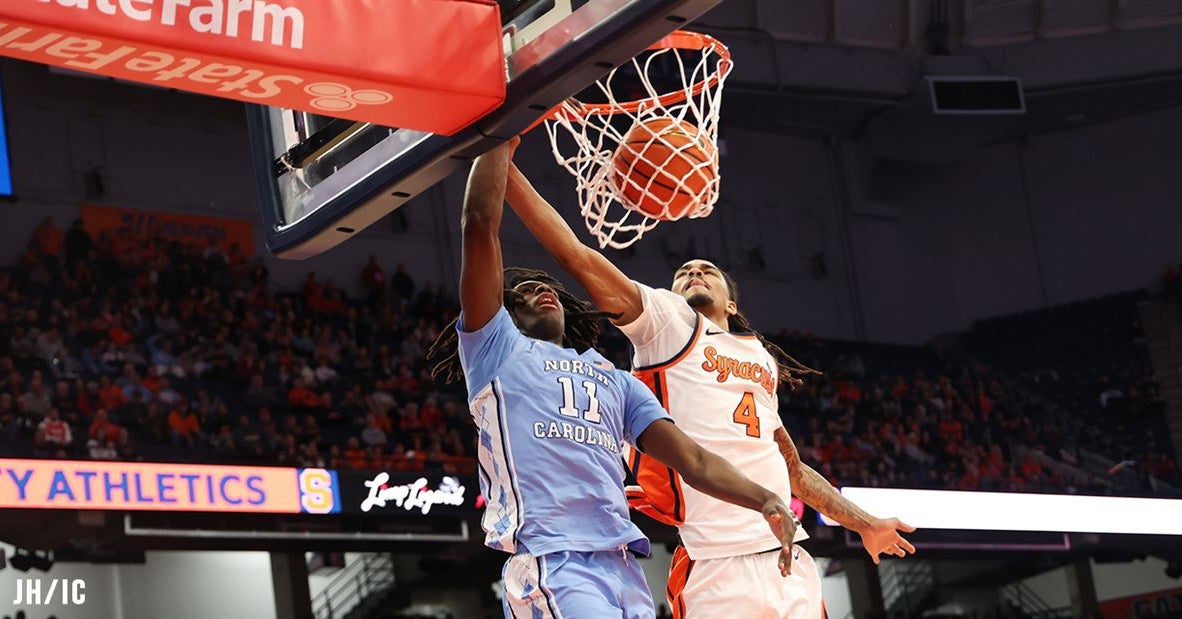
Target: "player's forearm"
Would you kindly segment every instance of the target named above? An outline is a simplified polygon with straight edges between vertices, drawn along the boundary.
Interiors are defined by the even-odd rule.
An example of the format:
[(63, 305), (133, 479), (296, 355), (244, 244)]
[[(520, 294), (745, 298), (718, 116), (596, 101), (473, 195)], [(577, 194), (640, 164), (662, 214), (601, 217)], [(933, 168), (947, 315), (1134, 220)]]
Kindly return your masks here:
[(799, 498), (807, 505), (838, 522), (845, 527), (859, 533), (873, 520), (872, 516), (844, 497), (821, 475), (801, 461), (798, 451), (786, 430), (781, 427), (775, 431), (773, 437), (786, 464), (789, 473), (793, 494)]
[(498, 228), (503, 211), (504, 196), (506, 191), (505, 173), (509, 162), (509, 151), (503, 147), (499, 147), (477, 158), (469, 175), (462, 214), (462, 228)]
[(767, 503), (778, 498), (774, 493), (752, 481), (731, 464), (714, 454), (702, 449), (681, 468), (678, 472), (686, 483), (695, 489), (717, 499), (760, 512)]
[(797, 466), (790, 468), (792, 492), (807, 505), (836, 521), (844, 527), (856, 532), (861, 532), (874, 518), (841, 494), (820, 474), (810, 467), (798, 461)]
[(593, 302), (600, 310), (612, 315), (614, 324), (626, 324), (636, 319), (643, 310), (643, 301), (639, 290), (631, 280), (605, 257), (582, 243), (558, 212), (540, 196), (521, 172), (510, 163), (506, 195), (508, 202), (533, 235), (564, 271), (570, 274), (586, 289)]

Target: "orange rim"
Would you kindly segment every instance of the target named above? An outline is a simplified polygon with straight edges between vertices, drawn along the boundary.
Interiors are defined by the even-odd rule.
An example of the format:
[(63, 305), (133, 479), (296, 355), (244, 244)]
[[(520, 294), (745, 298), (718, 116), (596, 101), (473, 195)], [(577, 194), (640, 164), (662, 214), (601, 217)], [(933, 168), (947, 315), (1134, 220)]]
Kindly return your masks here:
[[(689, 93), (682, 89), (654, 98), (639, 99), (634, 101), (598, 104), (586, 104), (573, 100), (577, 105), (574, 114), (583, 117), (624, 113), (635, 114), (642, 105), (650, 104), (665, 107), (685, 101), (688, 96), (697, 96), (703, 89), (715, 87), (724, 76), (728, 74), (732, 66), (730, 54), (728, 48), (718, 40), (708, 35), (689, 31), (678, 30), (661, 39), (649, 47), (648, 50), (674, 49), (693, 50), (709, 50), (719, 55), (718, 65), (709, 77), (694, 84)], [(557, 117), (567, 112), (565, 107), (560, 106), (549, 117)]]

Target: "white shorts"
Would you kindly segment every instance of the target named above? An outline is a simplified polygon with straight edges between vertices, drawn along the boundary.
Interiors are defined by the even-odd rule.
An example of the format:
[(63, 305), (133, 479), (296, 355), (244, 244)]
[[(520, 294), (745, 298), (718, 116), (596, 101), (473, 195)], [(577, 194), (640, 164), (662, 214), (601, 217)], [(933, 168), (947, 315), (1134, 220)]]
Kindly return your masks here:
[(791, 572), (787, 577), (781, 576), (778, 565), (779, 552), (774, 551), (731, 557), (693, 561), (683, 547), (678, 547), (673, 556), (668, 582), (667, 599), (675, 619), (733, 619), (740, 616), (746, 619), (823, 619), (825, 615), (820, 577), (812, 557), (798, 545), (794, 545)]

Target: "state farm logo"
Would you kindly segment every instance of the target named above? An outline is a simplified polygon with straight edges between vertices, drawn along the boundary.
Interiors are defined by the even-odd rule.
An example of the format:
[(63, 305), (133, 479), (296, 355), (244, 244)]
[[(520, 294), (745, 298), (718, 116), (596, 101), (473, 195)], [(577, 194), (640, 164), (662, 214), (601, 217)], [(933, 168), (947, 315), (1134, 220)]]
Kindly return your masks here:
[(31, 25), (22, 27), (0, 22), (0, 54), (63, 67), (223, 97), (232, 97), (274, 106), (321, 112), (330, 115), (346, 113), (361, 106), (377, 107), (391, 103), (395, 96), (383, 90), (356, 88), (344, 83), (311, 79), (304, 75), (278, 72), (247, 63), (237, 64), (194, 54), (176, 53), (157, 48), (145, 48), (97, 38), (76, 36)]
[(163, 0), (157, 8), (152, 0), (98, 0), (92, 9), (89, 0), (37, 0), (42, 4), (54, 3), (60, 7), (86, 11), (95, 19), (102, 15), (125, 17), (136, 22), (158, 24), (165, 27), (186, 29), (199, 34), (225, 37), (233, 39), (248, 35), (251, 41), (299, 50), (304, 47), (305, 16), (298, 8), (269, 3), (264, 0), (223, 2), (219, 0), (192, 7), (189, 0)]
[(343, 84), (332, 82), (318, 82), (304, 86), (304, 92), (313, 97), (309, 103), (317, 109), (327, 112), (339, 112), (351, 110), (360, 105), (382, 105), (392, 101), (393, 95), (383, 91), (372, 89), (355, 90)]

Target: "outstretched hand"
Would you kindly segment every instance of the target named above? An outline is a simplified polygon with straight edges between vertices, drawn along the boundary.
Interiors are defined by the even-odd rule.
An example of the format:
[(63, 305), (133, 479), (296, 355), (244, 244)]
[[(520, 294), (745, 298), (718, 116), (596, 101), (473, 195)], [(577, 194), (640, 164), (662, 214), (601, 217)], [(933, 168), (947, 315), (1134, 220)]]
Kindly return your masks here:
[(880, 562), (880, 556), (884, 554), (900, 557), (904, 557), (915, 552), (915, 547), (902, 536), (899, 532), (911, 533), (915, 531), (915, 527), (908, 525), (895, 518), (874, 518), (860, 533), (864, 547), (876, 565)]
[(773, 533), (780, 541), (782, 545), (778, 563), (782, 576), (788, 576), (791, 572), (793, 541), (797, 527), (796, 519), (792, 515), (787, 506), (778, 497), (766, 502), (761, 510)]

